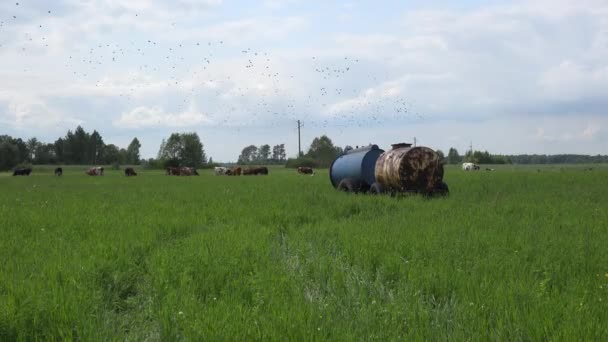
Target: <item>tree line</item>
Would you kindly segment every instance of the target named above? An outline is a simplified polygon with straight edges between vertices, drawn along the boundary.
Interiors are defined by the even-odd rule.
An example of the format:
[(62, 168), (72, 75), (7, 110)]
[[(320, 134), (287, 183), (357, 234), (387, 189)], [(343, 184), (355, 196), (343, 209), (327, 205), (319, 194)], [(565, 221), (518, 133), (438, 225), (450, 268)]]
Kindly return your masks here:
[(138, 139), (134, 138), (126, 149), (117, 146), (113, 144), (105, 144), (101, 135), (95, 130), (91, 133), (85, 131), (80, 125), (74, 131), (69, 130), (65, 136), (58, 138), (54, 143), (44, 143), (33, 137), (26, 141), (6, 135), (0, 136), (0, 170), (7, 170), (22, 164), (74, 164), (78, 165), (93, 164), (140, 164), (140, 149), (141, 145)]
[[(58, 138), (54, 143), (43, 143), (34, 137), (27, 140), (0, 134), (0, 170), (8, 170), (22, 164), (71, 164), (80, 165), (103, 164), (127, 164), (136, 165), (141, 163), (150, 168), (164, 168), (170, 166), (212, 167), (216, 165), (211, 158), (206, 156), (203, 143), (197, 133), (172, 133), (167, 139), (163, 139), (156, 158), (140, 160), (140, 142), (135, 136), (126, 149), (112, 144), (106, 144), (97, 130), (90, 133), (79, 126), (73, 131), (69, 130), (65, 136)], [(266, 144), (259, 146), (251, 145), (244, 147), (238, 158), (238, 164), (284, 164), (288, 167), (308, 166), (313, 167), (328, 167), (336, 157), (353, 148), (347, 145), (343, 148), (336, 146), (327, 135), (314, 138), (306, 153), (302, 153), (296, 158), (287, 159), (284, 143), (272, 146)], [(473, 162), (479, 164), (566, 164), (589, 163), (608, 163), (608, 155), (589, 155), (569, 154), (547, 155), (501, 155), (491, 154), (487, 151), (468, 151), (461, 156), (456, 148), (450, 148), (446, 157), (441, 150), (436, 150), (442, 160), (449, 164), (459, 164), (463, 162)]]
[(265, 144), (258, 147), (254, 145), (250, 145), (244, 148), (238, 158), (237, 163), (240, 164), (283, 164), (286, 160), (286, 155), (285, 144), (274, 145), (271, 149), (271, 145)]
[[(491, 154), (487, 151), (467, 151), (462, 157), (455, 148), (450, 148), (445, 160), (449, 164), (459, 164), (463, 162), (472, 162), (478, 164), (579, 164), (602, 163), (608, 163), (608, 155), (555, 154), (557, 155), (536, 154), (528, 155), (530, 154), (510, 155)], [(441, 151), (436, 151), (442, 155)]]

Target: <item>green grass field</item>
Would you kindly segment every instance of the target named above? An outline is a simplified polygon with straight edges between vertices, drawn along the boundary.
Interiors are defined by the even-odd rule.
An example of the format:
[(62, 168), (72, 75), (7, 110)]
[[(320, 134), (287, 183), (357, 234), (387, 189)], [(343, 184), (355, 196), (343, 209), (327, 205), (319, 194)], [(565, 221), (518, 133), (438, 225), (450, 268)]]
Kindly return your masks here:
[(268, 177), (215, 177), (206, 169), (197, 177), (167, 177), (159, 171), (141, 171), (138, 177), (126, 178), (120, 171), (108, 171), (105, 177), (87, 177), (80, 168), (69, 168), (63, 177), (55, 177), (47, 170), (25, 177), (0, 176), (0, 340), (193, 340), (488, 340), (510, 341), (523, 340), (608, 341), (608, 167), (594, 166), (593, 171), (583, 171), (582, 167), (519, 167), (506, 166), (491, 172), (467, 173), (452, 167), (445, 171), (452, 195), (431, 200), (416, 196), (394, 198), (344, 194), (332, 189), (325, 170), (313, 177), (297, 175), (294, 170), (272, 169)]

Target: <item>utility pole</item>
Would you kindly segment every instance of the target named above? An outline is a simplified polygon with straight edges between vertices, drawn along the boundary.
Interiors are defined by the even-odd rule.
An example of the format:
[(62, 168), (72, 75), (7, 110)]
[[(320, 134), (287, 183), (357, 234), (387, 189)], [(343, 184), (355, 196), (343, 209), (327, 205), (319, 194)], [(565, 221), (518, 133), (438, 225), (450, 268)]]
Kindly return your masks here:
[(415, 136), (413, 140), (414, 140), (414, 147), (416, 147), (417, 140)]
[(300, 130), (302, 126), (303, 128), (303, 124), (301, 124), (300, 120), (297, 120), (298, 128), (298, 152), (299, 150), (298, 158), (302, 155), (301, 146), (301, 139)]

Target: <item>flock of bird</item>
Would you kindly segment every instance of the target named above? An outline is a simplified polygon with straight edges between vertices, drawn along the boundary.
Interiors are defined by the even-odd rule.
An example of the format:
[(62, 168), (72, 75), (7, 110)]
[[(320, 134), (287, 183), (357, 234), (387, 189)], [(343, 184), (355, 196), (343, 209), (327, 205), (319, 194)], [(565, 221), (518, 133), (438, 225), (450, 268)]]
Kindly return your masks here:
[[(383, 95), (382, 85), (392, 80), (387, 72), (382, 76), (362, 57), (345, 56), (341, 57), (323, 55), (287, 57), (282, 53), (247, 48), (235, 48), (231, 42), (222, 40), (169, 43), (152, 39), (141, 40), (126, 38), (119, 41), (86, 41), (65, 52), (67, 57), (59, 73), (70, 76), (75, 84), (88, 84), (101, 92), (105, 90), (115, 95), (129, 107), (146, 105), (150, 100), (144, 96), (148, 88), (163, 86), (165, 93), (173, 98), (174, 113), (182, 113), (195, 105), (217, 125), (274, 127), (291, 125), (300, 118), (310, 127), (337, 127), (341, 129), (356, 126), (364, 127), (383, 124), (390, 120), (421, 118), (420, 114), (409, 112), (413, 105), (403, 94)], [(28, 23), (27, 28), (40, 32), (26, 32), (21, 41), (6, 45), (7, 28), (20, 26), (20, 16), (11, 14), (8, 18), (0, 18), (0, 49), (17, 49), (23, 54), (39, 54), (38, 49), (49, 48), (49, 40), (45, 34), (45, 26)], [(374, 95), (366, 95), (375, 87)], [(49, 9), (45, 15), (54, 16)], [(120, 75), (118, 80), (109, 75)], [(15, 7), (23, 6), (17, 1)], [(82, 44), (88, 45), (85, 50)]]

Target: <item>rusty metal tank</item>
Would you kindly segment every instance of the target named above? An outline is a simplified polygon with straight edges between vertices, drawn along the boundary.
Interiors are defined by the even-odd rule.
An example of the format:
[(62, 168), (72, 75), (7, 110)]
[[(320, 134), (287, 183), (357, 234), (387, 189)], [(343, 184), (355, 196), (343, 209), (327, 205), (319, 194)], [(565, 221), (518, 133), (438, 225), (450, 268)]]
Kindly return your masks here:
[(444, 169), (442, 161), (435, 151), (427, 147), (412, 147), (411, 144), (401, 143), (392, 145), (392, 149), (381, 154), (375, 164), (375, 174), (376, 182), (380, 184), (385, 191), (411, 192), (432, 193), (442, 189)]

